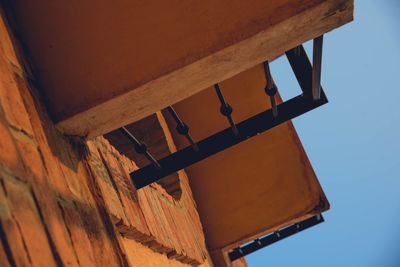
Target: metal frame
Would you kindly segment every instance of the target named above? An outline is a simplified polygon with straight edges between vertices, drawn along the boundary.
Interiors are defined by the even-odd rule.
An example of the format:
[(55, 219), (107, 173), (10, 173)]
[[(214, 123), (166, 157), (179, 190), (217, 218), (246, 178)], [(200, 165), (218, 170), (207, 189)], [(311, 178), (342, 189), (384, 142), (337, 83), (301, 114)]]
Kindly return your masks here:
[[(316, 66), (317, 70), (313, 68), (302, 45), (286, 52), (286, 55), (298, 81), (303, 93), (273, 108), (258, 114), (229, 128), (225, 129), (196, 143), (196, 150), (192, 145), (176, 152), (157, 161), (158, 165), (153, 163), (131, 173), (130, 176), (137, 189), (142, 188), (167, 176), (226, 149), (272, 128), (318, 107), (328, 102), (328, 101), (319, 83), (321, 70), (322, 36), (314, 40), (314, 62), (319, 62)], [(228, 105), (223, 100), (222, 94), (218, 94), (222, 104)], [(267, 83), (267, 87), (271, 87), (272, 82)], [(216, 91), (220, 93), (219, 87), (216, 86)]]
[(262, 248), (266, 247), (279, 241), (302, 231), (325, 221), (321, 214), (317, 215), (305, 220), (287, 227), (275, 232), (260, 239), (257, 239), (247, 245), (241, 246), (228, 253), (230, 260), (233, 261), (250, 254)]

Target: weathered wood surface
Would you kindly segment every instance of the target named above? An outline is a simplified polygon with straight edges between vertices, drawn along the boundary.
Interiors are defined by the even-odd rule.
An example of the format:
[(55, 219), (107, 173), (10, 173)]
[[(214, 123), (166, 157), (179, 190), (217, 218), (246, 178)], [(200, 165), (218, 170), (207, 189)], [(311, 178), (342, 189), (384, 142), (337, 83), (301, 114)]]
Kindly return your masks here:
[(108, 1), (69, 1), (68, 5), (50, 0), (11, 1), (17, 23), (16, 28), (27, 47), (49, 107), (59, 129), (66, 134), (84, 136), (91, 138), (108, 132), (141, 119), (202, 90), (217, 82), (227, 79), (267, 59), (271, 60), (293, 47), (334, 29), (352, 20), (353, 0), (261, 0), (243, 1), (239, 0), (205, 1), (166, 1), (155, 0), (142, 2), (134, 1), (114, 1), (112, 6)]

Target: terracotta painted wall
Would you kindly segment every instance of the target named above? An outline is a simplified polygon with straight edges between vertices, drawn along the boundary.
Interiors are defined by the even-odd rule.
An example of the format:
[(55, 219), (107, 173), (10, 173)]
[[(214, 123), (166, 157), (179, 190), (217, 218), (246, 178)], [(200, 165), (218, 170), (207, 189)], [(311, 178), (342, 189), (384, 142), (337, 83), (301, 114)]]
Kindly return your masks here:
[(193, 265), (212, 266), (205, 246), (203, 232), (194, 201), (184, 172), (180, 173), (182, 192), (181, 198), (177, 200), (167, 194), (163, 188), (156, 184), (138, 192), (133, 187), (128, 177), (128, 173), (136, 168), (135, 163), (120, 154), (102, 137), (83, 143), (66, 138), (56, 130), (41, 100), (36, 83), (21, 61), (21, 53), (16, 52), (14, 39), (10, 37), (9, 30), (2, 10), (0, 24), (0, 239), (0, 266), (189, 266)]

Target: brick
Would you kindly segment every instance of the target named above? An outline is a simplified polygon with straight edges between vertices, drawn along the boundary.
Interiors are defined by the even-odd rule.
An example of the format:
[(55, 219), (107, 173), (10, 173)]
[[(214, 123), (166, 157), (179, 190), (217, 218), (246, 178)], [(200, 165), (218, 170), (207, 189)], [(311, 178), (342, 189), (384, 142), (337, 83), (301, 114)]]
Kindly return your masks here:
[(86, 199), (90, 194), (89, 190), (87, 186), (87, 179), (88, 174), (86, 169), (86, 165), (79, 159), (76, 151), (72, 149), (71, 145), (64, 140), (60, 138), (59, 143), (63, 145), (57, 150), (61, 153), (58, 156), (60, 167), (63, 174), (64, 174), (65, 180), (69, 190), (73, 196), (78, 199)]
[(116, 186), (127, 216), (129, 220), (133, 227), (146, 236), (151, 235), (147, 227), (143, 214), (138, 205), (137, 193), (131, 181), (127, 172), (122, 166), (116, 159), (113, 154), (102, 155), (105, 159), (105, 163), (112, 174), (112, 178)]
[(32, 128), (27, 110), (25, 108), (24, 103), (21, 97), (18, 85), (16, 81), (17, 75), (12, 70), (6, 59), (3, 54), (0, 54), (0, 102), (6, 115), (8, 122), (13, 126), (18, 129), (23, 131), (32, 137), (33, 133)]
[[(170, 237), (174, 250), (175, 254), (181, 254), (182, 250), (181, 244), (179, 240), (179, 234), (178, 234), (180, 230), (177, 226), (176, 221), (175, 223), (176, 218), (172, 215), (170, 206), (169, 205), (166, 201), (162, 201), (161, 204), (163, 208), (168, 226), (174, 234), (173, 233)], [(172, 254), (169, 253), (170, 258)]]
[(185, 213), (181, 213), (183, 226), (185, 227), (185, 231), (184, 232), (188, 242), (188, 256), (193, 259), (194, 259), (199, 262), (202, 262), (204, 259), (201, 250), (198, 246), (194, 228), (187, 216), (186, 211)]
[(34, 138), (38, 145), (43, 156), (43, 163), (47, 171), (49, 181), (55, 189), (60, 194), (65, 198), (70, 197), (71, 193), (65, 178), (65, 176), (60, 166), (61, 159), (60, 158), (59, 147), (67, 144), (59, 133), (55, 129), (52, 123), (48, 117), (40, 108), (36, 106), (35, 101), (28, 88), (25, 81), (21, 80), (19, 87), (26, 108), (30, 116), (31, 123), (33, 127)]
[(101, 195), (104, 201), (107, 210), (110, 215), (112, 220), (115, 225), (122, 222), (122, 224), (129, 228), (130, 224), (127, 220), (122, 205), (120, 201), (117, 193), (114, 188), (111, 180), (106, 168), (101, 160), (101, 156), (97, 150), (98, 149), (92, 148), (93, 144), (89, 143), (88, 144), (91, 153), (88, 157), (88, 161), (90, 169), (91, 169), (94, 181), (97, 185), (97, 188), (101, 191), (96, 193)]
[[(44, 178), (45, 176), (43, 163), (35, 142), (30, 138), (22, 134), (18, 134), (15, 139), (19, 153), (21, 156), (24, 167), (28, 176), (32, 179), (31, 182), (34, 183), (41, 183), (45, 182)], [(27, 177), (19, 177), (24, 179)]]
[(21, 232), (27, 252), (32, 262), (36, 266), (56, 266), (56, 262), (52, 253), (51, 247), (45, 229), (34, 200), (32, 196), (30, 187), (27, 184), (8, 177), (3, 179), (6, 194), (9, 201), (10, 209), (12, 216), (15, 220)]
[[(78, 265), (72, 244), (71, 238), (69, 235), (60, 211), (57, 206), (56, 195), (52, 194), (50, 188), (54, 188), (59, 196), (63, 199), (79, 198), (82, 202), (80, 212), (85, 209), (84, 215), (90, 222), (84, 224), (85, 227), (81, 230), (88, 231), (86, 234), (91, 236), (90, 241), (96, 254), (101, 255), (96, 257), (103, 263), (98, 266), (119, 266), (119, 261), (115, 257), (115, 251), (98, 214), (93, 198), (87, 184), (88, 180), (88, 173), (83, 163), (77, 158), (77, 154), (70, 144), (65, 138), (57, 132), (52, 123), (40, 107), (37, 107), (35, 102), (27, 89), (22, 95), (31, 115), (31, 119), (34, 125), (34, 135), (40, 147), (48, 174), (42, 172), (42, 176), (36, 177), (41, 172), (30, 173), (30, 180), (43, 181), (43, 183), (34, 183), (34, 189), (41, 207), (46, 224), (49, 225), (49, 231), (62, 261), (64, 265), (69, 266)], [(106, 252), (109, 255), (103, 255), (102, 252)]]
[(0, 165), (4, 168), (13, 173), (22, 176), (24, 172), (24, 168), (22, 164), (21, 165), (22, 160), (16, 147), (15, 142), (9, 130), (8, 125), (3, 116), (0, 109), (0, 141), (1, 139), (0, 146)]
[(31, 184), (41, 210), (45, 224), (48, 225), (48, 230), (52, 240), (58, 252), (61, 261), (68, 266), (77, 266), (78, 264), (67, 229), (62, 219), (62, 216), (57, 206), (56, 196), (51, 188), (51, 186), (48, 181), (41, 157), (36, 144), (30, 140), (27, 136), (19, 135), (16, 139), (17, 145), (23, 160), (27, 174), (23, 178)]
[(5, 267), (11, 267), (11, 265), (7, 257), (7, 255), (3, 245), (1, 241), (0, 244), (0, 266)]
[(12, 216), (6, 195), (4, 189), (4, 181), (0, 185), (0, 227), (5, 236), (5, 238), (9, 247), (11, 255), (16, 266), (30, 266), (30, 259), (24, 245), (24, 240), (19, 228)]
[(169, 211), (169, 207), (170, 203), (165, 199), (164, 198), (160, 198), (156, 193), (160, 193), (158, 192), (153, 192), (154, 195), (157, 200), (155, 203), (158, 207), (160, 220), (161, 220), (164, 227), (164, 230), (167, 237), (171, 245), (171, 247), (179, 253), (183, 250), (179, 243), (178, 232), (182, 230), (180, 229), (175, 227), (174, 221), (178, 219), (179, 218), (172, 217)]
[(115, 240), (110, 238), (110, 236), (108, 235), (106, 227), (102, 220), (103, 219), (100, 215), (95, 207), (89, 206), (85, 200), (74, 203), (79, 214), (80, 220), (83, 226), (80, 230), (85, 232), (90, 242), (94, 257), (96, 262), (96, 266), (121, 266), (120, 259), (117, 257), (116, 252), (117, 248), (116, 247)]
[[(157, 224), (156, 225), (156, 220), (153, 213), (146, 196), (146, 188), (143, 188), (145, 189), (139, 191), (138, 194), (138, 198), (140, 207), (143, 212), (150, 234), (155, 238), (160, 235), (159, 234), (160, 230)], [(145, 243), (149, 246), (155, 242), (151, 241), (149, 243)]]
[[(62, 262), (67, 266), (75, 266), (78, 264), (67, 229), (65, 225), (57, 205), (56, 197), (52, 189), (63, 199), (67, 199), (71, 197), (71, 192), (65, 179), (65, 175), (60, 166), (60, 161), (63, 166), (58, 147), (68, 145), (62, 136), (57, 133), (52, 123), (42, 109), (37, 107), (33, 98), (24, 80), (20, 80), (21, 84), (19, 86), (24, 103), (30, 115), (31, 122), (34, 126), (33, 128), (35, 141), (29, 140), (21, 137), (16, 139), (19, 143), (18, 146), (21, 151), (25, 151), (24, 163), (28, 166), (27, 169), (34, 171), (28, 172), (28, 179), (33, 183), (33, 187), (41, 207), (45, 222), (48, 226), (49, 231)], [(38, 145), (41, 149), (39, 154)]]
[(62, 201), (58, 203), (61, 211), (62, 211), (63, 217), (73, 244), (74, 250), (81, 266), (91, 266), (96, 265), (96, 259), (92, 249), (92, 247), (84, 226), (83, 222), (82, 222), (74, 204), (75, 203), (67, 203)]
[(181, 212), (179, 210), (175, 210), (175, 216), (174, 216), (177, 226), (180, 230), (177, 234), (182, 247), (182, 255), (186, 256), (184, 258), (180, 260), (185, 260), (186, 257), (187, 256), (194, 258), (193, 257), (192, 252), (191, 254), (190, 242), (187, 237), (187, 229), (185, 223), (185, 221), (183, 220)]
[(77, 258), (73, 250), (72, 243), (63, 219), (61, 212), (58, 207), (55, 194), (47, 183), (41, 184), (34, 184), (33, 189), (42, 213), (44, 222), (47, 227), (50, 237), (53, 243), (58, 255), (61, 262), (66, 266), (78, 266)]
[(129, 214), (129, 209), (128, 211), (125, 205), (125, 195), (122, 193), (128, 193), (128, 188), (127, 190), (126, 185), (121, 179), (122, 175), (117, 168), (116, 169), (115, 163), (112, 158), (113, 158), (113, 156), (109, 151), (105, 152), (103, 152), (100, 148), (99, 150), (99, 154), (102, 161), (103, 167), (106, 171), (111, 185), (117, 196), (121, 206), (121, 209), (126, 217), (126, 223), (129, 227), (130, 226), (132, 225)]
[(154, 196), (153, 191), (151, 188), (146, 192), (146, 197), (147, 197), (150, 208), (153, 215), (154, 221), (159, 230), (157, 235), (155, 236), (158, 243), (159, 242), (163, 247), (160, 252), (165, 252), (169, 253), (168, 248), (172, 248), (172, 245), (168, 237), (167, 229), (165, 223), (165, 219), (163, 219), (163, 215), (161, 210), (158, 204), (158, 199)]
[(3, 54), (7, 57), (7, 61), (14, 65), (18, 69), (22, 70), (22, 68), (17, 57), (17, 54), (14, 47), (13, 41), (8, 31), (10, 30), (7, 22), (4, 18), (4, 12), (2, 7), (0, 7), (0, 45), (2, 54)]

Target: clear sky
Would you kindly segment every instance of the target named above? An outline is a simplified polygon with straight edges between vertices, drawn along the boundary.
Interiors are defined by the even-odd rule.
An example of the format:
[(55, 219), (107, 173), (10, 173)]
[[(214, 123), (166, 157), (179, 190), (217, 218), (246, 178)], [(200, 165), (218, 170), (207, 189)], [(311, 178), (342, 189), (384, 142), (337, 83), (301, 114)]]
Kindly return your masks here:
[[(293, 120), (304, 147), (331, 205), (331, 209), (324, 213), (325, 222), (256, 252), (246, 257), (249, 267), (312, 266), (400, 267), (400, 65), (400, 0), (355, 0), (354, 21), (325, 35), (323, 57), (322, 83), (330, 103)], [(287, 99), (299, 92), (297, 83), (285, 57), (282, 57), (271, 64), (271, 71), (283, 97)], [(305, 45), (308, 52), (312, 56), (312, 42)]]

